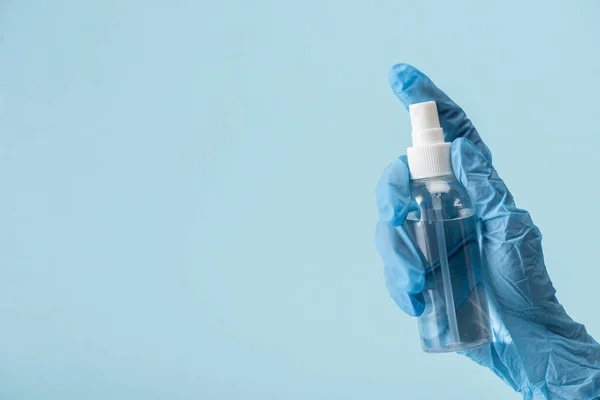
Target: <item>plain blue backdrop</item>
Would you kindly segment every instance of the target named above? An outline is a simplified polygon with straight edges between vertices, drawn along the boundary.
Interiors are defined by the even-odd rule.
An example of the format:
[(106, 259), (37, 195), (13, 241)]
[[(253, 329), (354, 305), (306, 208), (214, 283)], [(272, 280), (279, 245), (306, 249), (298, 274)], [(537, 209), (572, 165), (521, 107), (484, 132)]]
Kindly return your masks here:
[(383, 268), (374, 248), (374, 189), (381, 170), (410, 144), (408, 117), (387, 86), (387, 69), (396, 62), (408, 62), (420, 67), (466, 109), (494, 153), (496, 167), (511, 188), (519, 205), (529, 209), (543, 232), (547, 265), (566, 309), (600, 339), (597, 255), (600, 217), (598, 179), (600, 64), (600, 4), (597, 0), (561, 1), (400, 1), (352, 2), (337, 0), (271, 1), (66, 1), (0, 0), (0, 400), (142, 399), (519, 399), (497, 377), (459, 355), (426, 355), (419, 348), (416, 321), (404, 315), (389, 298), (383, 282)]

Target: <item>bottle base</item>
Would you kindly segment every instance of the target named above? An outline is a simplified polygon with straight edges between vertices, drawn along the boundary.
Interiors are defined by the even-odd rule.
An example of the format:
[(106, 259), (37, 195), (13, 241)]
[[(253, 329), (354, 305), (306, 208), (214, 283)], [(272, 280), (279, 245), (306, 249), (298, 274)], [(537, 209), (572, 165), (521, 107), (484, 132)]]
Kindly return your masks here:
[(455, 352), (473, 349), (481, 347), (491, 343), (491, 338), (485, 338), (478, 341), (470, 342), (460, 342), (448, 343), (447, 345), (440, 347), (422, 347), (423, 351), (430, 353), (446, 353)]

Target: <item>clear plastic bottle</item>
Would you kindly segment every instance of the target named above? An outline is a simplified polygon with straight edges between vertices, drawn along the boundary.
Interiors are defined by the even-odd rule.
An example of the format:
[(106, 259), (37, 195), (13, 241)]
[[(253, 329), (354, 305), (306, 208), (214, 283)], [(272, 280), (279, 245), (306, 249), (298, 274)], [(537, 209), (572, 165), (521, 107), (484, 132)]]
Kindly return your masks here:
[(425, 309), (419, 320), (419, 326), (422, 348), (428, 352), (445, 352), (462, 350), (481, 346), (490, 342), (491, 336), (487, 302), (484, 284), (484, 274), (479, 245), (478, 221), (467, 193), (453, 175), (441, 177), (420, 179), (411, 181), (411, 191), (417, 209), (410, 212), (403, 226), (421, 254), (426, 268), (424, 295)]
[(450, 158), (450, 143), (445, 143), (439, 121), (435, 101), (410, 105), (414, 147), (408, 148), (408, 160), (411, 173), (411, 192), (414, 204), (403, 226), (422, 256), (426, 270), (424, 296), (425, 310), (418, 320), (422, 347), (425, 352), (451, 352), (483, 346), (491, 341), (491, 332), (484, 280), (484, 272), (480, 249), (478, 220), (467, 192), (453, 175)]

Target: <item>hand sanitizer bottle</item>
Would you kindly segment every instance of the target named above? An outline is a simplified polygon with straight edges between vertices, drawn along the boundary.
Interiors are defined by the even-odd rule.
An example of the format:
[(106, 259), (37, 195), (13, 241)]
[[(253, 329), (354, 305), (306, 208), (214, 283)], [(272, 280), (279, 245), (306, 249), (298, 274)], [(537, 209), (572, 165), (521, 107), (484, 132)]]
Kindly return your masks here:
[(454, 176), (451, 163), (450, 143), (445, 142), (439, 120), (436, 103), (431, 101), (411, 105), (409, 109), (411, 118), (413, 147), (408, 148), (407, 153), (411, 179), (411, 192), (413, 200), (413, 209), (408, 215), (404, 227), (421, 254), (426, 271), (424, 294), (425, 310), (418, 320), (422, 347), (425, 352), (453, 352), (482, 346), (491, 342), (491, 333), (480, 245), (480, 238), (478, 220), (467, 192)]

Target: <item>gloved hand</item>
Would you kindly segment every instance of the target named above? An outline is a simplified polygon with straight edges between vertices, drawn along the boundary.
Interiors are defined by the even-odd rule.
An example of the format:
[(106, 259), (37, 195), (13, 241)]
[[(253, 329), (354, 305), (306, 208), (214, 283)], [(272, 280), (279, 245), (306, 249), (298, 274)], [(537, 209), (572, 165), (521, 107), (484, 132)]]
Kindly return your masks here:
[[(406, 108), (412, 103), (436, 100), (446, 141), (452, 141), (451, 156), (455, 175), (468, 191), (481, 223), (483, 255), (488, 277), (490, 311), (494, 341), (488, 346), (463, 352), (467, 356), (480, 364), (489, 368), (526, 399), (577, 400), (597, 399), (600, 394), (600, 346), (586, 331), (584, 326), (573, 321), (558, 302), (544, 263), (540, 231), (533, 223), (527, 211), (517, 208), (511, 194), (492, 165), (491, 153), (463, 111), (439, 89), (420, 71), (406, 64), (398, 64), (391, 69), (389, 77), (392, 89)], [(376, 237), (377, 248), (385, 264), (384, 273), (386, 284), (391, 297), (402, 310), (413, 316), (419, 316), (423, 311), (424, 269), (420, 254), (404, 231), (402, 225), (410, 206), (409, 173), (404, 155), (387, 167), (377, 187), (377, 203), (379, 214)]]

